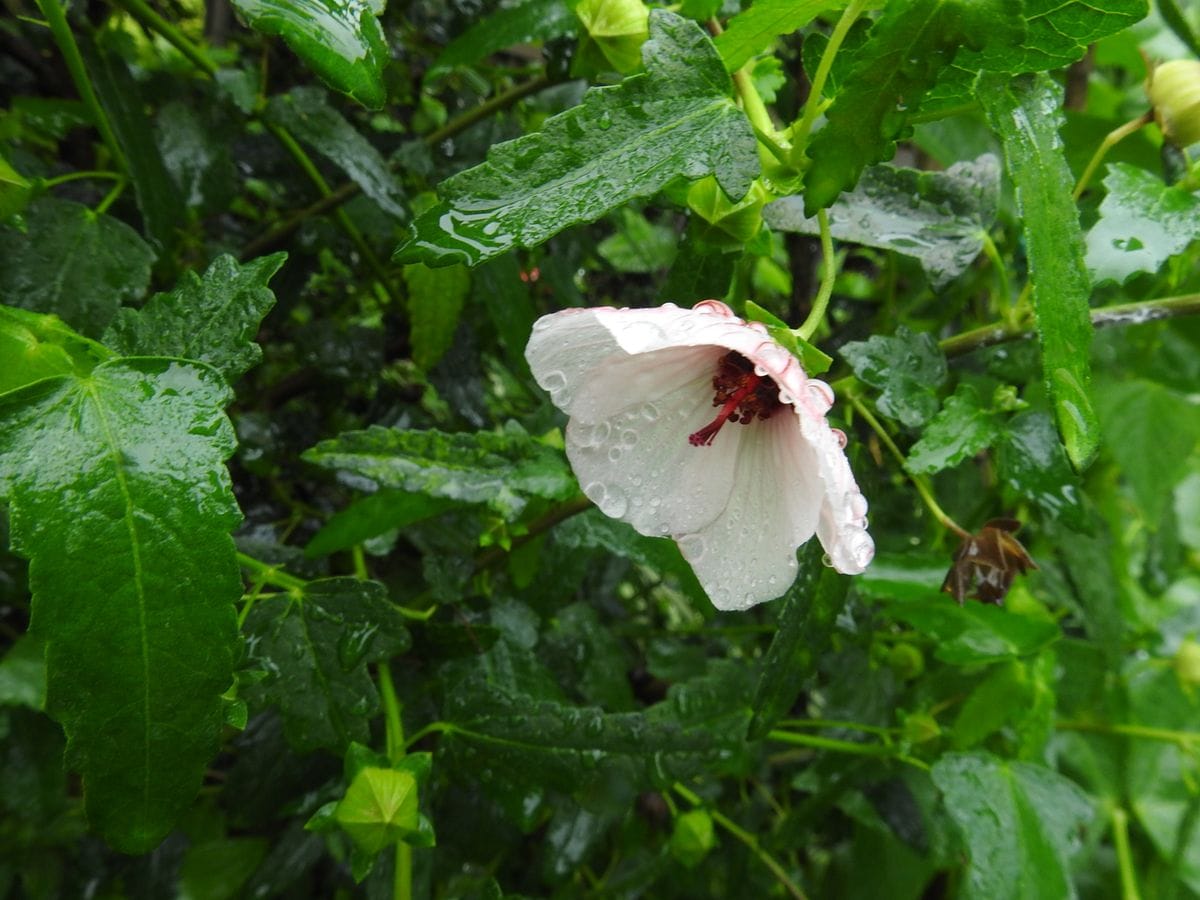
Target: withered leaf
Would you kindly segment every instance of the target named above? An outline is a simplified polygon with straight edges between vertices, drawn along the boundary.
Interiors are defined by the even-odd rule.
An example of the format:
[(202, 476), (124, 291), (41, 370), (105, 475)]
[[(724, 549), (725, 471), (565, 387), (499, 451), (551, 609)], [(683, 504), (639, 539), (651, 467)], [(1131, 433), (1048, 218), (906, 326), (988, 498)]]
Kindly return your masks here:
[(1017, 574), (1039, 568), (1015, 536), (1022, 524), (1014, 519), (1002, 518), (988, 521), (978, 533), (965, 537), (954, 555), (954, 561), (942, 585), (942, 591), (949, 593), (961, 604), (967, 597), (1001, 605)]

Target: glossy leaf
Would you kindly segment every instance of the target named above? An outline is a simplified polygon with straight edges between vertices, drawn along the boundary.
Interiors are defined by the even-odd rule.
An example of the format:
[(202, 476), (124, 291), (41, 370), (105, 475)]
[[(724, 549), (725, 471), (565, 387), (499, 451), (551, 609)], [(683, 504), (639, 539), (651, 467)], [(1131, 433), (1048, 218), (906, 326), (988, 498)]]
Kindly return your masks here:
[(935, 762), (931, 774), (944, 798), (946, 808), (962, 832), (971, 860), (962, 889), (962, 897), (995, 900), (1042, 898), (1058, 900), (1076, 895), (1069, 870), (1071, 856), (1080, 846), (1079, 830), (1092, 817), (1091, 804), (1081, 790), (1072, 782), (1044, 766), (1002, 760), (987, 753), (951, 754)]
[(946, 378), (947, 370), (945, 356), (929, 334), (915, 335), (902, 325), (893, 336), (875, 335), (866, 341), (852, 342), (842, 346), (840, 353), (861, 381), (882, 391), (875, 403), (881, 414), (899, 421), (907, 427), (920, 427), (932, 417), (938, 408), (936, 390)]
[(273, 97), (266, 108), (267, 119), (286, 128), (297, 138), (310, 146), (344, 171), (347, 176), (362, 189), (363, 193), (396, 219), (403, 220), (408, 218), (403, 191), (380, 152), (336, 109), (329, 104), (325, 91), (315, 87), (296, 87), (286, 94)]
[(1200, 407), (1184, 396), (1157, 383), (1138, 379), (1104, 386), (1097, 398), (1106, 439), (1105, 446), (1117, 461), (1132, 487), (1146, 521), (1154, 527), (1161, 522), (1165, 508), (1171, 501), (1174, 488), (1191, 469), (1188, 459), (1200, 439)]
[(234, 451), (234, 433), (222, 410), (231, 394), (217, 371), (200, 364), (155, 358), (105, 361), (86, 376), (62, 376), (44, 380), (0, 398), (0, 491), (9, 503), (14, 549), (29, 559), (33, 609), (31, 628), (45, 643), (48, 678), (46, 707), (68, 736), (68, 765), (83, 775), (88, 814), (94, 828), (125, 852), (144, 852), (158, 844), (194, 797), (206, 766), (218, 750), (224, 703), (221, 696), (232, 683), (236, 631), (233, 603), (242, 593), (229, 531), (241, 518), (222, 461)]
[(233, 0), (233, 4), (254, 29), (264, 34), (281, 37), (326, 83), (370, 108), (382, 107), (386, 100), (383, 70), (389, 60), (387, 42), (378, 18), (384, 7), (382, 0)]
[(1015, 415), (1002, 430), (997, 447), (998, 472), (1003, 482), (1019, 496), (1031, 501), (1052, 519), (1061, 519), (1072, 528), (1086, 528), (1087, 517), (1083, 504), (1081, 486), (1066, 458), (1051, 421), (1045, 413), (1030, 411)]
[[(987, 232), (995, 218), (999, 196), (999, 163), (995, 156), (987, 154), (974, 161), (956, 163), (944, 172), (931, 172), (880, 165), (866, 170), (854, 190), (842, 195), (828, 210), (830, 231), (834, 239), (891, 250), (918, 259), (935, 290), (941, 290), (970, 266), (982, 249)], [(820, 234), (816, 218), (804, 216), (804, 197), (794, 196), (775, 201), (763, 210), (763, 220), (774, 229), (813, 235)]]
[(30, 384), (43, 378), (74, 373), (84, 375), (111, 355), (104, 346), (83, 337), (69, 328), (56, 316), (34, 313), (24, 310), (0, 306), (0, 359), (5, 363), (0, 369), (0, 393)]
[(534, 440), (513, 422), (501, 433), (484, 432), (452, 434), (436, 431), (407, 431), (377, 427), (345, 433), (334, 439), (323, 442), (303, 454), (305, 461), (327, 468), (338, 470), (373, 488), (395, 488), (468, 503), (486, 503), (506, 516), (518, 515), (529, 496), (562, 499), (576, 493), (575, 480), (560, 452)]
[(601, 241), (596, 250), (616, 271), (626, 273), (652, 273), (669, 267), (674, 259), (677, 247), (677, 234), (668, 226), (650, 223), (642, 214), (630, 209), (623, 209), (618, 212), (618, 231)]
[(1004, 146), (1007, 168), (1016, 188), (1018, 205), (1025, 236), (1045, 384), (1053, 401), (1056, 422), (1072, 465), (1079, 471), (1087, 467), (1099, 446), (1099, 428), (1090, 397), (1090, 351), (1092, 328), (1089, 312), (1090, 280), (1083, 259), (1083, 245), (1076, 206), (1071, 194), (1073, 179), (1065, 159), (1059, 137), (1061, 92), (1047, 76), (1023, 76), (1013, 79), (997, 75), (982, 78), (978, 90), (990, 124)]
[(342, 753), (352, 741), (369, 742), (369, 719), (378, 710), (379, 700), (368, 665), (404, 652), (411, 642), (400, 615), (388, 599), (383, 584), (349, 578), (332, 578), (308, 583), (297, 595), (288, 595), (259, 600), (252, 609), (245, 626), (252, 661), (267, 672), (264, 680), (251, 691), (255, 700), (279, 706), (289, 744), (304, 753), (321, 747)]
[(358, 500), (346, 508), (334, 514), (309, 542), (305, 548), (306, 555), (312, 557), (323, 556), (355, 546), (394, 529), (400, 529), (440, 514), (457, 506), (454, 501), (424, 494), (393, 490), (383, 490)]
[(498, 51), (515, 45), (547, 40), (564, 35), (572, 35), (578, 31), (579, 21), (567, 0), (522, 0), (511, 5), (500, 8), (479, 20), (448, 44), (430, 67), (430, 75), (437, 75), (456, 66), (472, 65)]
[(751, 6), (730, 19), (724, 32), (714, 42), (730, 72), (740, 68), (752, 57), (769, 48), (776, 38), (803, 28), (820, 13), (843, 5), (841, 0), (757, 0)]
[(278, 253), (240, 264), (228, 255), (219, 256), (200, 277), (194, 272), (185, 272), (172, 292), (156, 295), (141, 309), (122, 309), (104, 336), (105, 344), (120, 353), (131, 356), (166, 356), (200, 360), (219, 370), (231, 384), (260, 361), (263, 351), (253, 340), (263, 318), (274, 304), (275, 298), (267, 283), (283, 264), (286, 254)]
[(749, 740), (760, 740), (792, 707), (810, 679), (816, 672), (818, 661), (827, 648), (837, 618), (844, 607), (850, 580), (820, 562), (821, 549), (810, 542), (803, 551), (799, 576), (782, 600), (778, 628), (764, 659), (753, 702), (754, 714), (748, 729)]
[(931, 473), (955, 466), (992, 445), (998, 434), (998, 427), (992, 412), (982, 407), (977, 393), (971, 385), (961, 384), (925, 428), (919, 441), (910, 448), (906, 465), (911, 472)]
[(1123, 163), (1114, 163), (1104, 182), (1107, 193), (1100, 206), (1100, 217), (1087, 236), (1086, 264), (1096, 284), (1111, 280), (1121, 283), (1138, 272), (1157, 272), (1170, 258), (1186, 249), (1190, 243), (1200, 237), (1200, 198), (1180, 187), (1165, 184), (1159, 176)]
[(430, 370), (449, 349), (458, 326), (464, 303), (471, 288), (470, 272), (462, 266), (451, 266), (432, 269), (420, 263), (405, 267), (404, 278), (408, 291), (407, 302), (411, 331), (412, 359), (423, 370)]
[(732, 84), (710, 41), (697, 24), (658, 9), (650, 17), (651, 36), (642, 49), (647, 73), (629, 78), (616, 87), (590, 89), (581, 105), (545, 121), (544, 131), (493, 147), (485, 163), (456, 175), (438, 185), (442, 201), (413, 222), (411, 238), (397, 250), (396, 261), (445, 265), (457, 262), (474, 265), (517, 247), (534, 247), (570, 225), (593, 221), (632, 199), (652, 195), (677, 176), (694, 179), (713, 173), (730, 197), (743, 197), (758, 171), (756, 143), (748, 122), (731, 98)]
[(945, 662), (957, 665), (969, 665), (1026, 656), (1044, 648), (1061, 636), (1055, 623), (1009, 612), (999, 607), (970, 602), (960, 606), (943, 595), (937, 599), (888, 603), (885, 609), (887, 616), (907, 623), (936, 642), (935, 656)]
[(854, 187), (865, 167), (892, 157), (897, 139), (926, 92), (962, 46), (982, 47), (987, 39), (1011, 41), (1021, 29), (1023, 21), (1013, 15), (1012, 4), (1001, 0), (981, 0), (969, 3), (958, 0), (917, 0), (888, 5), (875, 23), (846, 80), (846, 84), (826, 112), (827, 124), (813, 139), (807, 153), (812, 162), (804, 177), (805, 212), (808, 216), (832, 205), (840, 193)]
[(133, 229), (111, 216), (95, 213), (81, 204), (47, 197), (34, 202), (25, 213), (25, 229), (21, 233), (5, 228), (0, 234), (5, 246), (5, 262), (0, 268), (0, 302), (43, 313), (54, 313), (80, 332), (98, 338), (123, 302), (139, 299), (149, 287), (150, 269), (156, 255)]

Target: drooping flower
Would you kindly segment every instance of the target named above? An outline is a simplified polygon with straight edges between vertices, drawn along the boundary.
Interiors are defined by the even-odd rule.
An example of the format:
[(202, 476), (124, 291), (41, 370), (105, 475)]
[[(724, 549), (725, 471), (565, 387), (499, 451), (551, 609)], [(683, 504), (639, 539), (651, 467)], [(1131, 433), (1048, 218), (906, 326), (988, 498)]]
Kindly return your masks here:
[(535, 325), (525, 353), (537, 381), (568, 416), (566, 452), (585, 494), (607, 515), (627, 522), (644, 535), (673, 537), (717, 609), (737, 611), (782, 595), (797, 575), (796, 549), (816, 533), (833, 568), (850, 575), (863, 571), (875, 550), (866, 528), (866, 500), (857, 488), (844, 452), (845, 437), (825, 420), (834, 398), (828, 384), (806, 376), (796, 358), (769, 337), (763, 325), (741, 321), (724, 303), (707, 299), (689, 310), (670, 304), (654, 309), (569, 309), (543, 317)]

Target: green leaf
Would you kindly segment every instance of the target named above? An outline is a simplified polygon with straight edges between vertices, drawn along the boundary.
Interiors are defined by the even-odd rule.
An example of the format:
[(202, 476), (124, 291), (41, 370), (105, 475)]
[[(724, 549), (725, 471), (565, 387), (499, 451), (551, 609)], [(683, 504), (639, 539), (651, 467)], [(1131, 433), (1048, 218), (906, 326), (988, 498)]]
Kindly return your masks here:
[(440, 514), (456, 507), (458, 503), (443, 498), (395, 490), (384, 490), (360, 499), (332, 516), (305, 547), (306, 557), (319, 557), (350, 548), (394, 529), (400, 529)]
[(989, 122), (1003, 143), (1008, 170), (1016, 187), (1019, 214), (1025, 236), (1044, 378), (1054, 408), (1056, 421), (1070, 460), (1077, 471), (1087, 467), (1099, 446), (1099, 428), (1089, 395), (1091, 375), (1089, 353), (1092, 337), (1089, 304), (1091, 286), (1083, 257), (1083, 244), (1076, 206), (1071, 195), (1073, 178), (1065, 159), (1059, 137), (1061, 91), (1048, 76), (1022, 76), (1015, 78), (991, 74), (980, 79), (978, 92)]
[(158, 358), (104, 361), (87, 376), (58, 376), (0, 397), (0, 492), (10, 504), (13, 549), (30, 560), (29, 579), (33, 597), (31, 631), (45, 643), (48, 678), (46, 708), (68, 734), (68, 766), (82, 773), (89, 817), (94, 828), (122, 852), (142, 853), (157, 845), (192, 800), (219, 745), (225, 693), (232, 681), (236, 626), (233, 604), (242, 592), (229, 531), (241, 518), (223, 462), (236, 446), (232, 427), (221, 409), (232, 397), (220, 374), (207, 366)]
[(974, 747), (1011, 720), (1019, 719), (1027, 713), (1032, 690), (1026, 665), (1018, 660), (1010, 660), (993, 666), (981, 683), (974, 688), (959, 709), (952, 727), (953, 746), (958, 750)]
[(920, 427), (932, 417), (938, 408), (936, 389), (944, 382), (947, 372), (946, 360), (937, 343), (928, 333), (914, 334), (901, 325), (893, 336), (875, 335), (866, 341), (850, 342), (841, 348), (840, 353), (861, 381), (882, 391), (875, 404), (880, 413), (912, 428)]
[(262, 683), (251, 690), (252, 697), (279, 706), (290, 745), (304, 753), (321, 747), (342, 753), (352, 741), (364, 743), (370, 740), (369, 721), (380, 703), (367, 665), (404, 652), (411, 643), (402, 618), (387, 598), (387, 591), (381, 583), (350, 578), (332, 578), (311, 582), (294, 595), (260, 599), (252, 609), (245, 626), (251, 657), (268, 673)]
[(943, 407), (926, 426), (919, 441), (910, 448), (906, 466), (911, 472), (932, 473), (955, 466), (992, 445), (999, 432), (994, 413), (982, 407), (976, 390), (968, 384), (960, 384), (953, 396), (947, 399)]
[(1100, 217), (1087, 236), (1086, 264), (1096, 284), (1109, 280), (1121, 283), (1138, 272), (1158, 273), (1168, 259), (1186, 249), (1191, 242), (1200, 238), (1200, 198), (1180, 187), (1165, 184), (1159, 176), (1124, 163), (1114, 163), (1104, 181), (1107, 193), (1099, 208)]
[(750, 58), (767, 49), (778, 36), (789, 34), (804, 27), (822, 12), (842, 6), (841, 0), (756, 0), (753, 5), (734, 16), (729, 22), (724, 32), (716, 38), (715, 44), (729, 72), (740, 69)]
[(331, 87), (348, 95), (366, 107), (381, 108), (386, 100), (383, 71), (390, 58), (386, 39), (378, 18), (384, 7), (382, 0), (359, 2), (352, 0), (233, 0), (233, 4), (255, 30), (264, 34), (282, 37), (293, 51), (299, 56)]
[(33, 203), (25, 213), (25, 231), (0, 230), (0, 237), (6, 246), (4, 266), (0, 266), (0, 302), (30, 310), (58, 315), (75, 329), (95, 338), (102, 333), (123, 301), (140, 299), (148, 288), (154, 252), (131, 227), (108, 215), (95, 213), (81, 204), (44, 197)]
[(983, 753), (961, 754), (953, 753), (944, 755), (932, 768), (932, 779), (942, 793), (947, 811), (962, 831), (971, 859), (962, 897), (994, 900), (1043, 898), (1057, 900), (1075, 895), (1069, 868), (1069, 858), (1078, 847), (1080, 829), (1092, 817), (1091, 804), (1076, 784), (1044, 766), (1008, 761)]
[[(941, 290), (968, 268), (981, 251), (989, 228), (995, 219), (999, 195), (999, 163), (994, 155), (986, 154), (973, 161), (955, 163), (944, 173), (877, 165), (865, 171), (854, 191), (842, 195), (829, 209), (829, 227), (833, 238), (894, 251), (918, 259), (935, 290)], [(814, 235), (820, 233), (816, 218), (804, 215), (804, 197), (794, 196), (775, 201), (763, 210), (763, 220), (774, 229)]]
[(630, 665), (620, 641), (605, 624), (592, 606), (585, 603), (572, 603), (557, 612), (539, 642), (539, 653), (548, 666), (558, 677), (559, 683), (570, 686), (572, 692), (581, 702), (598, 705), (611, 712), (632, 710), (636, 707), (628, 676)]
[(953, 665), (969, 665), (998, 661), (1033, 654), (1060, 638), (1060, 631), (1055, 623), (1020, 615), (999, 607), (970, 602), (960, 606), (944, 595), (938, 599), (891, 602), (883, 610), (890, 617), (907, 623), (936, 642), (935, 657)]
[(641, 213), (631, 209), (624, 208), (618, 211), (618, 231), (603, 240), (596, 248), (599, 255), (617, 271), (623, 273), (653, 273), (669, 267), (674, 259), (677, 248), (677, 236), (673, 229), (663, 225), (650, 223)]
[(482, 304), (504, 350), (509, 367), (513, 372), (528, 374), (529, 369), (524, 353), (534, 322), (539, 315), (531, 297), (527, 279), (531, 277), (521, 269), (515, 255), (504, 255), (473, 270), (474, 301)]
[(0, 153), (0, 223), (26, 207), (32, 194), (32, 186)]
[(183, 202), (202, 216), (218, 214), (228, 208), (238, 190), (238, 173), (232, 158), (231, 146), (236, 136), (230, 122), (183, 101), (173, 101), (161, 107), (155, 118), (155, 138), (164, 166), (179, 190)]
[(362, 189), (363, 193), (389, 214), (399, 220), (406, 220), (408, 216), (403, 190), (380, 153), (339, 111), (329, 104), (326, 92), (318, 87), (297, 87), (285, 94), (272, 97), (266, 108), (266, 119), (287, 129), (297, 138), (310, 146), (344, 171), (347, 176)]
[(1188, 459), (1200, 439), (1200, 408), (1183, 395), (1154, 382), (1137, 379), (1123, 382), (1105, 384), (1097, 397), (1107, 448), (1118, 463), (1132, 487), (1147, 523), (1155, 528), (1161, 522), (1165, 507), (1171, 502), (1174, 488), (1191, 469)]
[(909, 116), (918, 108), (922, 98), (961, 46), (981, 47), (986, 39), (1013, 40), (1024, 22), (1014, 14), (1013, 3), (1000, 0), (914, 0), (888, 5), (870, 32), (867, 42), (856, 55), (855, 64), (827, 112), (827, 125), (814, 136), (807, 153), (812, 162), (804, 177), (805, 213), (810, 216), (831, 205), (842, 191), (852, 189), (865, 167), (891, 157)]
[(409, 772), (387, 768), (365, 767), (355, 775), (344, 797), (338, 802), (333, 815), (338, 824), (364, 853), (375, 854), (416, 832), (419, 818), (417, 781)]
[(242, 895), (241, 890), (267, 854), (269, 843), (265, 838), (247, 837), (209, 840), (191, 844), (179, 868), (179, 888), (181, 897), (199, 900), (232, 900)]
[(231, 384), (260, 361), (262, 349), (253, 341), (262, 319), (274, 304), (275, 298), (267, 283), (283, 264), (287, 254), (278, 253), (241, 264), (229, 255), (218, 256), (201, 276), (187, 271), (171, 292), (155, 295), (140, 309), (122, 308), (104, 336), (104, 342), (119, 353), (132, 356), (169, 356), (203, 361), (222, 373)]
[(939, 590), (949, 567), (946, 555), (926, 555), (915, 553), (892, 553), (882, 552), (877, 554), (865, 572), (855, 580), (856, 589), (862, 596), (901, 601), (908, 601), (920, 599), (945, 601), (945, 595)]
[(746, 193), (759, 168), (754, 131), (731, 97), (732, 83), (708, 38), (697, 24), (660, 9), (650, 16), (651, 37), (642, 48), (647, 73), (626, 79), (620, 86), (589, 89), (581, 105), (547, 120), (543, 131), (492, 147), (486, 162), (439, 184), (442, 201), (411, 224), (411, 239), (396, 250), (396, 261), (445, 265), (457, 262), (474, 265), (518, 247), (532, 248), (571, 225), (593, 221), (630, 200), (654, 194), (675, 177), (694, 179), (713, 173), (729, 196), (739, 198)]
[(0, 359), (5, 363), (0, 369), (0, 393), (30, 384), (43, 378), (74, 373), (81, 376), (112, 355), (104, 346), (81, 336), (64, 325), (57, 316), (41, 314), (0, 306)]
[(435, 77), (457, 66), (472, 65), (498, 51), (514, 45), (574, 34), (579, 30), (579, 21), (567, 0), (522, 0), (514, 4), (500, 9), (478, 20), (446, 46), (429, 69), (429, 77)]
[(1073, 528), (1086, 528), (1088, 517), (1083, 506), (1082, 487), (1066, 458), (1049, 417), (1043, 412), (1029, 411), (1015, 415), (1001, 431), (1000, 440), (996, 443), (998, 471), (1003, 482), (1019, 496), (1034, 502), (1050, 519), (1060, 519)]
[(44, 647), (36, 637), (26, 634), (16, 640), (0, 660), (0, 706), (21, 705), (38, 710), (44, 709), (46, 689), (46, 675)]
[(1156, 6), (1164, 22), (1179, 39), (1186, 45), (1193, 55), (1200, 56), (1200, 38), (1190, 24), (1175, 0), (1157, 0)]
[(819, 660), (827, 650), (837, 617), (844, 607), (850, 579), (821, 564), (822, 549), (811, 541), (802, 552), (798, 577), (783, 599), (777, 630), (764, 659), (753, 702), (754, 715), (749, 725), (748, 736), (750, 740), (762, 739), (780, 718), (789, 711), (816, 671)]
[(302, 458), (313, 464), (342, 471), (377, 488), (395, 488), (468, 503), (486, 503), (503, 515), (514, 517), (524, 508), (527, 496), (563, 499), (577, 492), (575, 481), (561, 453), (533, 439), (513, 421), (502, 432), (454, 433), (389, 429), (376, 426), (362, 431), (346, 432), (305, 452)]
[(736, 264), (743, 255), (738, 251), (731, 252), (724, 248), (711, 246), (698, 236), (700, 229), (693, 221), (679, 246), (674, 263), (662, 288), (660, 296), (663, 301), (675, 302), (683, 306), (689, 306), (703, 299), (724, 297), (728, 295)]
[(452, 345), (464, 304), (471, 287), (470, 271), (462, 266), (448, 266), (436, 269), (420, 264), (405, 266), (404, 277), (408, 292), (407, 302), (411, 332), (412, 358), (418, 367), (427, 371), (435, 365)]

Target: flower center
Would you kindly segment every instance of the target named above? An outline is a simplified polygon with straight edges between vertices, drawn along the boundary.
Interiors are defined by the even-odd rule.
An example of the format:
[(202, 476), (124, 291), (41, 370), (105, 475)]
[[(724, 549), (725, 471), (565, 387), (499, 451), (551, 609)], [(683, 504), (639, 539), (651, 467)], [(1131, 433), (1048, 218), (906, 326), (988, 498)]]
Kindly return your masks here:
[(717, 433), (727, 421), (747, 424), (756, 419), (767, 419), (783, 406), (778, 398), (779, 388), (770, 377), (756, 374), (753, 363), (737, 352), (729, 352), (719, 360), (716, 373), (712, 380), (714, 391), (713, 405), (720, 408), (716, 418), (706, 426), (689, 435), (689, 443), (694, 446), (710, 446)]

